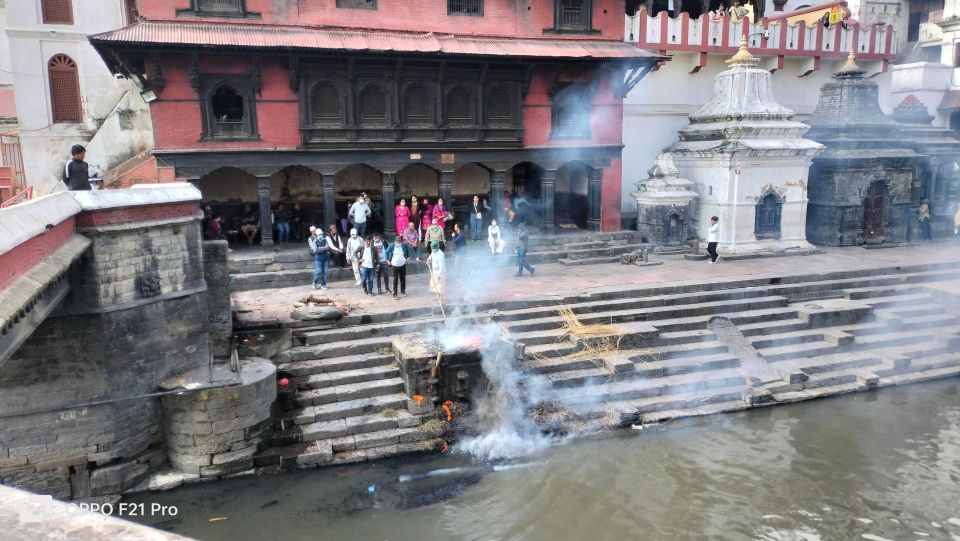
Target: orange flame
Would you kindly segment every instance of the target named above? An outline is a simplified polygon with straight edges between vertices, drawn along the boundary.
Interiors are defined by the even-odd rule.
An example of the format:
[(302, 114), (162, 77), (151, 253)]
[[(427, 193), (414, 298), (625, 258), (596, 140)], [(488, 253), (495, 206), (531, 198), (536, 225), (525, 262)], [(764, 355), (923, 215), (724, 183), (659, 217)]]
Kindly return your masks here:
[(448, 422), (452, 422), (452, 418), (453, 418), (451, 406), (454, 404), (451, 400), (448, 400), (443, 403), (442, 407), (446, 413)]
[(425, 397), (421, 395), (417, 394), (412, 396), (413, 401), (415, 402), (417, 406), (420, 406), (425, 399)]

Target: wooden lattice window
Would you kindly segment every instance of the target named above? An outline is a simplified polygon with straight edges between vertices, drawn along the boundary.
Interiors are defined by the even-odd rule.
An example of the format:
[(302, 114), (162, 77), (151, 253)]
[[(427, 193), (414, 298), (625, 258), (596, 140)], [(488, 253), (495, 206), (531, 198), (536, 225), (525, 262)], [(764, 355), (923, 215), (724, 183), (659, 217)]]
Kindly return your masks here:
[(407, 88), (403, 101), (403, 119), (406, 124), (415, 125), (422, 125), (432, 123), (432, 113), (431, 102), (429, 94), (424, 87), (417, 85)]
[(54, 123), (80, 123), (83, 119), (78, 70), (77, 64), (68, 56), (63, 54), (58, 54), (51, 58), (48, 64), (48, 74), (49, 78), (52, 119)]
[(56, 24), (73, 25), (72, 0), (41, 0), (43, 20), (44, 24)]
[(555, 138), (589, 138), (591, 131), (590, 121), (592, 96), (590, 90), (590, 85), (585, 83), (572, 83), (562, 88), (553, 95), (552, 106), (552, 131), (551, 136)]
[(377, 9), (377, 0), (336, 0), (336, 8), (362, 9)]
[(318, 84), (313, 90), (311, 96), (311, 109), (313, 124), (329, 125), (334, 124), (338, 125), (342, 124), (341, 101), (339, 92), (336, 87), (330, 84)]
[(243, 15), (245, 11), (244, 0), (195, 0), (196, 11), (206, 15)]
[(483, 16), (483, 4), (482, 0), (448, 0), (448, 14), (455, 15), (462, 15)]
[(487, 121), (490, 126), (511, 126), (514, 124), (515, 106), (515, 101), (507, 91), (502, 88), (496, 88), (489, 92), (485, 101), (487, 113)]
[(458, 86), (449, 92), (446, 101), (446, 114), (448, 123), (463, 125), (473, 123), (474, 115), (474, 101), (472, 96), (463, 86)]
[(592, 0), (556, 0), (556, 27), (561, 30), (580, 31), (585, 31), (591, 29), (591, 18)]
[(254, 95), (249, 77), (233, 76), (233, 77), (201, 78), (201, 108), (204, 119), (204, 139), (220, 138), (245, 140), (258, 138)]
[(387, 121), (387, 102), (385, 93), (375, 84), (371, 84), (367, 88), (363, 90), (360, 96), (360, 121), (361, 125), (384, 125)]

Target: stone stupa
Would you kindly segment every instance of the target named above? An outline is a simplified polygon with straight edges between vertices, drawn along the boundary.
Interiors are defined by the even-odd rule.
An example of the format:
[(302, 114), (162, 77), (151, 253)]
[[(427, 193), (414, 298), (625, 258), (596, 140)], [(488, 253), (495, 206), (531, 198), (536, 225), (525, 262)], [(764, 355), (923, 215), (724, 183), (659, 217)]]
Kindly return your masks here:
[(914, 169), (921, 157), (903, 140), (900, 126), (881, 111), (879, 104), (877, 84), (864, 78), (865, 71), (857, 66), (854, 53), (850, 53), (847, 64), (833, 76), (834, 80), (822, 85), (817, 106), (809, 121), (811, 128), (807, 135), (827, 147), (812, 162), (809, 177), (809, 210), (807, 218), (807, 237), (811, 242), (836, 246), (865, 244), (874, 246), (906, 241), (911, 206)]
[(770, 73), (758, 67), (759, 60), (749, 52), (744, 38), (737, 53), (727, 61), (729, 68), (716, 76), (713, 95), (710, 101), (690, 116), (690, 124), (679, 131), (679, 141), (668, 148), (681, 174), (694, 181), (700, 196), (700, 215), (694, 219), (700, 240), (706, 240), (709, 218), (715, 215), (720, 218), (719, 250), (727, 254), (746, 254), (790, 252), (805, 253), (814, 249), (806, 240), (807, 177), (810, 161), (823, 146), (802, 136), (810, 127), (792, 120), (794, 113), (776, 102), (772, 94)]
[(637, 229), (643, 241), (654, 244), (658, 252), (663, 253), (681, 250), (688, 240), (692, 216), (696, 208), (695, 202), (699, 195), (693, 190), (694, 182), (679, 177), (679, 171), (675, 165), (671, 153), (662, 153), (657, 156), (654, 164), (648, 171), (649, 178), (637, 183), (637, 191), (632, 194), (637, 201), (638, 215)]

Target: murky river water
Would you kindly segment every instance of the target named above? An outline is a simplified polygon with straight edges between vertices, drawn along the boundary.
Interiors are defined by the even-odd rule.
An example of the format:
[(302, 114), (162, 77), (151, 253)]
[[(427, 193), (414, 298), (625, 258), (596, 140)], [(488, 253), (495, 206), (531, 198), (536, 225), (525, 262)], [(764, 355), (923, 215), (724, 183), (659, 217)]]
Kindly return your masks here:
[(635, 436), (576, 442), (552, 447), (544, 453), (495, 470), (454, 455), (342, 467), (197, 485), (171, 492), (142, 494), (130, 500), (178, 506), (179, 516), (160, 527), (204, 540), (489, 540), (498, 539), (562, 540), (863, 539), (960, 539), (960, 380), (950, 380), (735, 414), (675, 421), (660, 429), (641, 430)]

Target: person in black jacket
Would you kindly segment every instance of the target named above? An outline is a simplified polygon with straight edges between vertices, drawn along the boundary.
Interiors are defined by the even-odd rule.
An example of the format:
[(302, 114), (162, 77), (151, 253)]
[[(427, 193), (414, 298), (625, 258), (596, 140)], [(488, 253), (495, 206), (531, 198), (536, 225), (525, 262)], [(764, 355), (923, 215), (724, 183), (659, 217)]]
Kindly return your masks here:
[(78, 144), (71, 147), (71, 151), (72, 159), (66, 163), (64, 170), (63, 181), (67, 186), (69, 190), (91, 190), (92, 187), (89, 180), (89, 165), (84, 161), (86, 149), (81, 145)]

